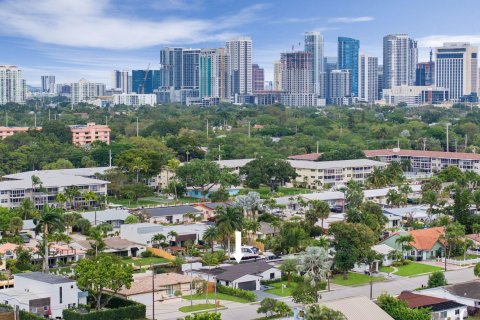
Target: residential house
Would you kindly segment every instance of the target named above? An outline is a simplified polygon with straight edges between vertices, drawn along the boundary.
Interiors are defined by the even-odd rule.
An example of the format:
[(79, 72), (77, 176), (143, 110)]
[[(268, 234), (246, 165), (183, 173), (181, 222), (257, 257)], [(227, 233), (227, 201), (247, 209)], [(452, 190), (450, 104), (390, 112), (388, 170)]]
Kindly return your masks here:
[(422, 290), (422, 294), (450, 300), (454, 301), (461, 304), (468, 306), (469, 310), (480, 309), (480, 281), (476, 280), (472, 281), (461, 283), (440, 287), (433, 288)]
[(274, 237), (279, 234), (279, 227), (275, 227), (272, 223), (261, 221), (259, 230), (256, 233), (257, 239), (259, 239), (264, 240), (270, 237)]
[(383, 207), (383, 214), (387, 217), (389, 221), (386, 227), (389, 228), (397, 228), (401, 226), (408, 221), (414, 221), (423, 223), (429, 220), (429, 216), (427, 212), (427, 206), (423, 205), (419, 205), (415, 206), (409, 206), (397, 208), (391, 208)]
[(149, 221), (152, 223), (158, 223), (177, 224), (187, 222), (192, 220), (186, 216), (190, 214), (196, 215), (200, 215), (203, 213), (192, 206), (186, 205), (181, 205), (179, 206), (175, 206), (159, 207), (144, 209), (144, 212), (150, 217)]
[(41, 316), (51, 317), (61, 319), (63, 310), (69, 308), (73, 308), (81, 304), (86, 304), (87, 292), (83, 292), (78, 289), (75, 281), (68, 278), (40, 272), (24, 273), (16, 274), (14, 278), (14, 288), (0, 290), (0, 302), (17, 307), (22, 310), (28, 311)]
[[(378, 272), (381, 266), (391, 266), (394, 260), (391, 257), (391, 253), (396, 250), (387, 245), (383, 244), (379, 244), (371, 247), (371, 249), (377, 253), (381, 257), (373, 262), (372, 268), (372, 272)], [(364, 263), (355, 265), (354, 271), (362, 273), (365, 272), (370, 271), (370, 266)]]
[[(203, 223), (176, 225), (169, 226), (150, 223), (138, 223), (134, 224), (125, 224), (120, 227), (120, 237), (127, 240), (149, 246), (152, 246), (152, 237), (158, 234), (163, 234), (171, 245), (182, 246), (185, 241), (189, 240), (195, 243), (202, 239), (203, 234), (210, 224)], [(177, 235), (173, 237), (171, 235), (173, 231)]]
[(401, 245), (395, 242), (399, 236), (407, 234), (412, 235), (414, 240), (409, 244), (413, 249), (406, 253), (410, 257), (418, 261), (432, 259), (443, 256), (444, 254), (444, 245), (441, 238), (445, 231), (444, 227), (432, 227), (434, 228), (429, 228), (406, 231), (400, 231), (393, 234), (389, 237), (381, 242), (397, 250), (401, 251)]
[(206, 221), (214, 217), (217, 209), (221, 207), (228, 207), (232, 206), (233, 202), (204, 202), (200, 203), (191, 205), (196, 209), (199, 210), (203, 213), (203, 221)]
[[(137, 243), (118, 237), (108, 237), (104, 239), (105, 245), (104, 252), (108, 253), (112, 253), (120, 256), (127, 257), (135, 257), (140, 256), (142, 252), (146, 251), (146, 246), (141, 244)], [(72, 247), (84, 250), (85, 251), (92, 249), (91, 245), (92, 241), (88, 240), (78, 240), (71, 244)]]
[(102, 210), (96, 211), (92, 211), (80, 212), (83, 218), (87, 219), (91, 225), (108, 224), (112, 225), (113, 228), (120, 228), (121, 225), (125, 223), (125, 219), (131, 215), (129, 211), (125, 209), (117, 208), (113, 208), (111, 209)]
[(432, 315), (432, 319), (439, 320), (462, 320), (468, 318), (467, 306), (451, 300), (429, 296), (430, 295), (419, 294), (407, 291), (403, 291), (397, 298), (398, 299), (406, 302), (409, 308), (430, 309)]
[(476, 247), (479, 247), (480, 245), (480, 234), (470, 234), (466, 235), (467, 238), (473, 241)]

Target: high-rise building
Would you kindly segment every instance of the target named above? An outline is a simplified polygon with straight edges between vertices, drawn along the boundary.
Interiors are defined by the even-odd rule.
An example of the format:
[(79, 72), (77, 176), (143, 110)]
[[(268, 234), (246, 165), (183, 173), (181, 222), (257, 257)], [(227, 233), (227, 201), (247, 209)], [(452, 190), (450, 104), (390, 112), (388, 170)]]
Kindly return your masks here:
[(273, 90), (276, 91), (281, 91), (282, 89), (282, 64), (280, 60), (278, 60), (274, 62), (274, 73)]
[(223, 100), (227, 99), (229, 96), (229, 87), (228, 66), (229, 60), (224, 48), (218, 48), (214, 49), (202, 49), (200, 53), (199, 62), (199, 94), (200, 98), (219, 98)]
[(418, 62), (418, 55), (417, 42), (409, 37), (407, 34), (395, 34), (393, 35), (388, 35), (383, 38), (383, 73), (384, 89), (391, 88), (395, 86), (409, 85), (411, 86), (415, 84), (415, 78), (416, 66)]
[(252, 40), (248, 37), (238, 37), (240, 38), (233, 39), (226, 42), (226, 51), (230, 58), (229, 68), (228, 72), (231, 78), (231, 96), (238, 94), (251, 94), (253, 90), (252, 79)]
[(16, 66), (0, 66), (0, 104), (13, 103), (18, 103), (23, 104), (25, 101), (25, 82), (22, 76), (22, 71)]
[(104, 83), (94, 83), (82, 78), (78, 82), (72, 83), (70, 87), (71, 89), (71, 103), (76, 104), (82, 102), (87, 102), (99, 96), (104, 96), (106, 87)]
[(309, 54), (311, 68), (310, 73), (311, 80), (310, 81), (312, 86), (311, 91), (317, 94), (321, 94), (323, 89), (324, 78), (324, 42), (323, 35), (319, 32), (306, 32), (304, 42), (305, 42), (305, 46), (304, 50)]
[(379, 65), (378, 67), (377, 78), (377, 88), (378, 92), (377, 96), (377, 100), (379, 100), (383, 99), (383, 92), (384, 86), (383, 88), (384, 83), (383, 74), (383, 65)]
[(172, 88), (176, 90), (181, 89), (182, 84), (182, 80), (183, 72), (182, 74), (183, 60), (183, 48), (170, 48), (166, 47), (168, 48), (163, 48), (160, 52), (160, 86), (163, 88)]
[(182, 89), (199, 89), (199, 65), (200, 49), (183, 49), (182, 54)]
[(41, 92), (44, 93), (51, 93), (51, 94), (55, 93), (55, 76), (53, 75), (49, 75), (47, 76), (41, 76)]
[(125, 70), (121, 71), (119, 70), (116, 70), (112, 71), (112, 79), (111, 88), (114, 89), (120, 89), (122, 93), (130, 93), (132, 90), (132, 80), (130, 74), (129, 76), (129, 71)]
[(69, 96), (71, 92), (71, 86), (70, 84), (62, 83), (60, 84), (56, 84), (56, 90), (55, 92), (59, 95)]
[(378, 94), (378, 87), (377, 89), (378, 81), (378, 58), (376, 57), (369, 56), (365, 54), (361, 54), (359, 57), (358, 75), (358, 96), (360, 101), (373, 102), (377, 100)]
[(148, 70), (148, 74), (146, 70), (132, 70), (132, 92), (140, 94), (151, 94), (155, 90), (160, 87), (160, 70)]
[(252, 64), (252, 82), (253, 92), (264, 91), (264, 84), (265, 86), (264, 79), (264, 69), (260, 68), (258, 64)]
[(478, 94), (478, 48), (470, 45), (470, 43), (444, 43), (443, 46), (435, 49), (435, 86), (449, 89), (450, 99), (458, 101), (461, 97), (473, 94)]
[(351, 86), (351, 96), (358, 96), (358, 73), (359, 63), (358, 61), (359, 57), (360, 41), (355, 39), (344, 37), (338, 37), (338, 69), (345, 70), (350, 70), (350, 74), (351, 78), (350, 82)]
[(303, 93), (301, 94), (311, 93), (311, 81), (312, 79), (310, 75), (312, 61), (308, 52), (302, 51), (295, 52), (281, 53), (282, 75), (282, 89), (288, 93)]
[(342, 104), (337, 102), (346, 97), (350, 97), (351, 95), (350, 70), (342, 70), (338, 69), (336, 70), (332, 70), (329, 74), (329, 78), (328, 82), (329, 84), (329, 88), (328, 92), (329, 102), (335, 104)]
[(416, 71), (416, 80), (415, 85), (418, 86), (433, 86), (435, 83), (435, 64), (432, 57), (433, 55), (432, 50), (430, 50), (430, 58), (428, 62), (422, 62), (417, 64)]

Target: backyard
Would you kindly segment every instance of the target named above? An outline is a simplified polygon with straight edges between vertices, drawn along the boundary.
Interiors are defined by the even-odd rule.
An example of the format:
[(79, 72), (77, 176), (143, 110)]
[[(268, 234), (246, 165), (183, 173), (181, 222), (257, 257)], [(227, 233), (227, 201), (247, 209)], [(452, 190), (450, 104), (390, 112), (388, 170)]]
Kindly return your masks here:
[[(303, 188), (292, 188), (280, 187), (276, 193), (275, 194), (276, 197), (287, 196), (294, 196), (300, 194), (308, 194), (313, 192), (312, 190)], [(241, 190), (240, 194), (246, 194), (249, 192), (258, 192), (263, 199), (268, 198), (272, 195), (270, 192), (270, 188), (266, 186), (261, 186), (261, 187), (257, 189), (253, 189), (245, 188)]]
[(386, 280), (382, 277), (374, 276), (370, 276), (365, 274), (350, 272), (348, 274), (348, 278), (344, 279), (342, 274), (335, 275), (332, 280), (333, 283), (338, 285), (347, 286), (353, 286), (365, 284), (370, 282), (370, 281), (374, 282), (378, 282)]
[(123, 257), (122, 262), (127, 263), (132, 263), (136, 266), (148, 266), (154, 264), (169, 263), (170, 261), (164, 258), (158, 257), (147, 257), (145, 258), (124, 258)]
[(196, 198), (188, 197), (182, 197), (176, 200), (170, 199), (165, 198), (167, 197), (154, 196), (151, 197), (147, 197), (138, 199), (138, 201), (127, 199), (117, 199), (113, 197), (108, 197), (108, 202), (111, 203), (124, 206), (130, 208), (144, 207), (170, 204), (171, 205), (178, 203), (180, 204), (185, 203), (194, 203), (202, 201)]

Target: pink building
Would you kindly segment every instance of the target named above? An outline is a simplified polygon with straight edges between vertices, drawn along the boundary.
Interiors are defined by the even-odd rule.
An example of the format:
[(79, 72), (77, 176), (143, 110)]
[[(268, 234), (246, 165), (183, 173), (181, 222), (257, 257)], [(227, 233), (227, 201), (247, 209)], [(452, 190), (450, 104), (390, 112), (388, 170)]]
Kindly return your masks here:
[(27, 132), (29, 129), (29, 127), (10, 127), (0, 126), (0, 139), (4, 139), (9, 136), (11, 136), (19, 132)]
[(111, 129), (106, 125), (97, 125), (94, 123), (88, 123), (85, 125), (74, 125), (70, 127), (72, 134), (72, 143), (76, 145), (86, 145), (90, 144), (95, 141), (100, 141), (104, 142), (108, 144), (110, 143), (110, 133)]

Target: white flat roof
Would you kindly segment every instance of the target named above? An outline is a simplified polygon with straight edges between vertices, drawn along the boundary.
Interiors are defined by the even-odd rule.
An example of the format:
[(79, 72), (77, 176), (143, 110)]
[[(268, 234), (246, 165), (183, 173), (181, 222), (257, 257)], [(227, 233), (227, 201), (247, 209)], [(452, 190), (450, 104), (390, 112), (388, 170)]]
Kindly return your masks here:
[(326, 161), (318, 161), (320, 162), (315, 161), (297, 160), (287, 160), (293, 168), (306, 169), (321, 169), (342, 168), (365, 167), (369, 167), (376, 166), (374, 167), (383, 166), (387, 166), (387, 164), (383, 162), (376, 161), (368, 159), (355, 159), (353, 160)]
[(90, 221), (90, 223), (94, 223), (95, 221), (95, 216), (98, 223), (99, 222), (103, 222), (117, 220), (124, 220), (129, 216), (131, 215), (128, 210), (124, 209), (107, 209), (105, 210), (101, 210), (96, 212), (95, 214), (95, 211), (81, 212), (82, 217)]
[(233, 168), (242, 167), (246, 165), (248, 163), (254, 160), (256, 160), (252, 158), (250, 159), (239, 159), (223, 160), (215, 161), (220, 167), (225, 168)]
[(327, 191), (329, 192), (325, 192), (306, 194), (302, 194), (301, 197), (309, 201), (312, 200), (320, 200), (325, 201), (332, 200), (345, 199), (345, 194), (339, 191)]

